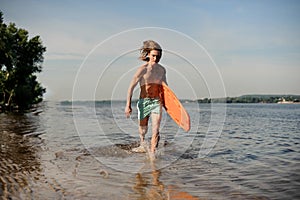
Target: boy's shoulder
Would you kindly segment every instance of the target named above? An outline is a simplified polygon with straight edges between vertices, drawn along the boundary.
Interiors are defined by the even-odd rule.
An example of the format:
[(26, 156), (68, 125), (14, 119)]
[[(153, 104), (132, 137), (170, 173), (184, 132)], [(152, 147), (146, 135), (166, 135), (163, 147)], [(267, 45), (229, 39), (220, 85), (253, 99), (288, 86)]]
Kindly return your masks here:
[(166, 71), (165, 67), (159, 64), (157, 64), (162, 70)]
[(141, 69), (139, 70), (144, 69), (148, 66), (147, 62), (146, 64), (142, 64), (138, 69)]
[(141, 65), (137, 70), (137, 73), (145, 73), (147, 70), (147, 64), (145, 64)]

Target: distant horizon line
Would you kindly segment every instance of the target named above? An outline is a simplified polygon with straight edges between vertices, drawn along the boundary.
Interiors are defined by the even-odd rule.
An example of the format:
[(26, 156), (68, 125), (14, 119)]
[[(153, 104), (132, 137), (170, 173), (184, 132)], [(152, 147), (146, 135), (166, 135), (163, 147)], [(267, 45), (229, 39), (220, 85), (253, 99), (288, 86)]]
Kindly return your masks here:
[[(246, 95), (235, 96), (217, 97), (214, 98), (206, 97), (195, 99), (189, 99), (181, 98), (178, 100), (183, 101), (197, 101), (206, 99), (217, 100), (229, 98), (238, 98), (249, 97), (266, 98), (266, 97), (271, 98), (271, 97), (276, 98), (280, 98), (293, 97), (300, 98), (300, 94), (244, 94)], [(121, 101), (126, 101), (125, 97), (124, 99), (93, 99), (95, 100), (89, 99), (71, 100), (49, 100), (45, 99), (42, 101), (63, 102), (105, 102), (116, 101), (123, 102)], [(138, 99), (137, 97), (136, 99), (132, 99), (132, 101), (137, 101)]]

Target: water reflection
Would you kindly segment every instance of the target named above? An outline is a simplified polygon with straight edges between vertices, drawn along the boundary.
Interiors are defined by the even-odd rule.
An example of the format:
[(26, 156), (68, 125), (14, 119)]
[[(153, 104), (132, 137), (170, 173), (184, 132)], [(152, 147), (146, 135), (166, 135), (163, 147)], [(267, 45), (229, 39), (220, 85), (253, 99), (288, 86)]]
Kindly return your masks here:
[(158, 170), (154, 163), (149, 164), (151, 165), (152, 171), (149, 173), (137, 173), (135, 177), (135, 184), (133, 188), (133, 189), (135, 193), (134, 197), (132, 197), (132, 199), (145, 200), (149, 199), (150, 200), (156, 199), (157, 200), (176, 199), (185, 200), (187, 199), (192, 200), (201, 200), (197, 197), (193, 196), (185, 191), (181, 191), (179, 188), (174, 185), (165, 185), (160, 179), (161, 174), (161, 170)]
[(30, 198), (30, 196), (33, 192), (30, 185), (36, 180), (38, 180), (41, 173), (41, 165), (37, 153), (41, 140), (36, 136), (43, 133), (42, 128), (39, 123), (39, 117), (37, 113), (17, 114), (6, 114), (2, 113), (0, 116), (0, 184), (0, 195), (3, 199), (20, 198)]

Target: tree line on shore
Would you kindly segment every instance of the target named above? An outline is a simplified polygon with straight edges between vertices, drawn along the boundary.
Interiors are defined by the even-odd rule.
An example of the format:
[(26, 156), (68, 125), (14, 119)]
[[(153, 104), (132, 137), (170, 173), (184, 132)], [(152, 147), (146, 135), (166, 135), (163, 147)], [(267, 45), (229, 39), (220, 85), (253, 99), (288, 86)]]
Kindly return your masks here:
[(300, 95), (245, 95), (237, 97), (215, 98), (213, 99), (209, 98), (205, 98), (197, 100), (199, 104), (200, 103), (278, 103), (282, 102), (299, 103), (300, 101)]

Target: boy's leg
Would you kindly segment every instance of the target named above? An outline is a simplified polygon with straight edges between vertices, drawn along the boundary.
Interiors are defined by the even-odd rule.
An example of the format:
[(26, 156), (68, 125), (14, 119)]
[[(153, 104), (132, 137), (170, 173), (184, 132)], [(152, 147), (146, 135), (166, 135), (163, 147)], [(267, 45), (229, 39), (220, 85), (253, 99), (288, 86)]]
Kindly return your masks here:
[(143, 119), (139, 121), (139, 128), (140, 140), (141, 146), (142, 144), (145, 140), (145, 136), (147, 132), (148, 128), (148, 125), (149, 117), (150, 116), (146, 117)]
[(156, 147), (157, 149), (158, 143), (160, 138), (159, 133), (160, 124), (162, 115), (160, 112), (160, 114), (152, 113), (152, 132), (151, 145), (151, 149), (150, 149), (152, 153), (155, 153)]
[(148, 127), (148, 123), (149, 117), (147, 117), (139, 121), (139, 129), (140, 143), (139, 147), (133, 148), (132, 151), (135, 152), (140, 153), (144, 153), (146, 152), (145, 145), (144, 140), (145, 142), (145, 135), (147, 132)]

